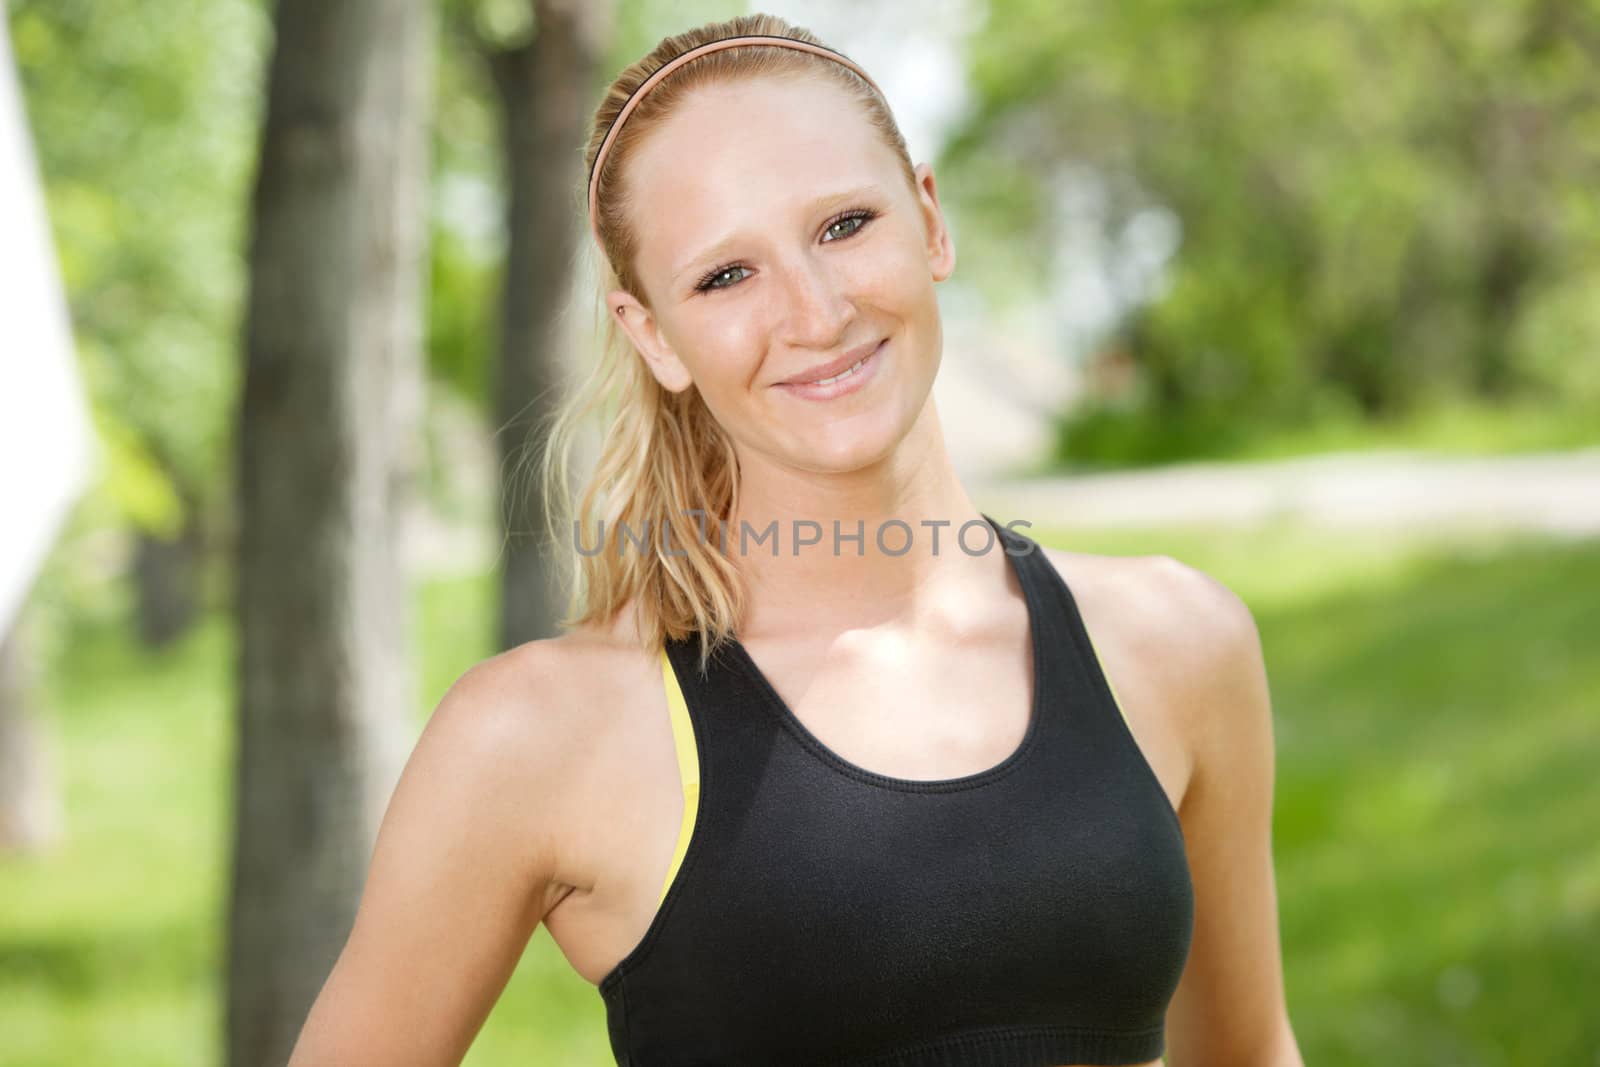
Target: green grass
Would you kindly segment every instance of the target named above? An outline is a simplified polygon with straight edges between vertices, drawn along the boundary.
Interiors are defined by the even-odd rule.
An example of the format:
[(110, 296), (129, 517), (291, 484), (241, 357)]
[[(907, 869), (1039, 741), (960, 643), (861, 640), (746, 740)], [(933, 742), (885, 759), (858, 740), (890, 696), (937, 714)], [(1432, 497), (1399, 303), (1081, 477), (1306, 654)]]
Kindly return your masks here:
[(1220, 422), (1178, 418), (1158, 422), (1149, 417), (1106, 410), (1079, 413), (1066, 417), (1058, 427), (1054, 460), (1046, 467), (1022, 473), (1042, 474), (1122, 468), (1198, 460), (1272, 460), (1340, 451), (1410, 450), (1443, 454), (1485, 456), (1600, 446), (1600, 413), (1591, 405), (1520, 400), (1497, 406), (1485, 404), (1437, 403), (1388, 419), (1369, 419), (1335, 409), (1323, 417), (1287, 426), (1258, 425), (1239, 418)]
[[(1591, 1065), (1600, 1057), (1600, 839), (1594, 831), (1600, 785), (1600, 542), (1491, 541), (1420, 543), (1274, 527), (1251, 532), (1195, 529), (1035, 535), (1083, 551), (1171, 554), (1224, 580), (1250, 604), (1261, 629), (1273, 697), (1278, 754), (1275, 850), (1290, 1011), (1308, 1064)], [(196, 1065), (220, 1062), (218, 976), (227, 828), (231, 637), (214, 619), (168, 656), (147, 660), (102, 625), (77, 633), (47, 678), (60, 772), (67, 792), (69, 835), (61, 850), (37, 860), (0, 860), (0, 1065)], [(468, 1064), (609, 1064), (599, 995), (575, 975), (541, 929), (468, 1058)], [(418, 593), (418, 724), (454, 677), (487, 648), (489, 587), (480, 579), (432, 584)]]
[(1269, 459), (1339, 450), (1407, 449), (1480, 456), (1575, 448), (1600, 445), (1600, 412), (1576, 406), (1559, 406), (1546, 403), (1519, 402), (1499, 407), (1453, 404), (1427, 407), (1401, 418), (1384, 421), (1331, 420), (1277, 432), (1250, 441), (1233, 456), (1240, 459)]
[(1069, 544), (1082, 551), (1166, 552), (1222, 578), (1250, 604), (1260, 627), (1273, 699), (1278, 763), (1274, 837), (1289, 1005), (1308, 1064), (1587, 1064), (1600, 1062), (1600, 1018), (1593, 1001), (1600, 984), (1600, 773), (1600, 545), (1484, 540), (1399, 549), (1373, 538), (1331, 539), (1280, 529), (1247, 537), (1223, 530), (1072, 537)]

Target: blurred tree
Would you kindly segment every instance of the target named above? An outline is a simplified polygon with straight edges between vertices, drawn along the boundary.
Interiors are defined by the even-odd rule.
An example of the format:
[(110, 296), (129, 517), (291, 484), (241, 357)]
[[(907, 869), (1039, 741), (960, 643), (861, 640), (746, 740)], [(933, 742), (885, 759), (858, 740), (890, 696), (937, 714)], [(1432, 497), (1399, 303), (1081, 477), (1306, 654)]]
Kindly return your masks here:
[(544, 522), (537, 493), (528, 492), (523, 459), (537, 450), (560, 396), (560, 313), (572, 291), (575, 245), (584, 208), (578, 195), (590, 89), (613, 24), (612, 4), (589, 0), (525, 0), (518, 6), (461, 1), (448, 6), (450, 28), (485, 62), (498, 106), (505, 230), (505, 259), (500, 279), (498, 345), (491, 396), (500, 462), (500, 524), (505, 537), (499, 559), (501, 589), (498, 634), (501, 649), (555, 634), (561, 603), (543, 536)]
[(59, 840), (65, 821), (54, 761), (50, 756), (40, 722), (30, 711), (29, 700), (36, 671), (36, 657), (30, 656), (26, 647), (27, 631), (20, 621), (0, 624), (0, 855), (38, 851)]
[(1159, 434), (1185, 424), (1201, 435), (1228, 435), (1247, 422), (1283, 424), (1337, 408), (1380, 417), (1451, 395), (1495, 401), (1526, 390), (1552, 395), (1572, 382), (1574, 360), (1532, 350), (1563, 332), (1548, 317), (1563, 316), (1566, 356), (1590, 350), (1600, 337), (1563, 294), (1600, 281), (1593, 252), (1600, 230), (1590, 190), (1600, 175), (1600, 138), (1579, 136), (1596, 128), (1600, 18), (1581, 0), (1390, 5), (1364, 0), (1309, 6), (1270, 0), (1123, 0), (1062, 6), (1037, 0), (990, 0), (988, 20), (973, 42), (974, 105), (945, 159), (965, 217), (968, 261), (1000, 285), (1048, 275), (1051, 251), (1073, 235), (1058, 206), (1063, 187), (1087, 173), (1105, 205), (1094, 237), (1114, 245), (1145, 211), (1170, 211), (1181, 226), (1181, 242), (1162, 290), (1131, 305), (1108, 341), (1134, 362), (1137, 388), (1112, 406)]
[(239, 457), (238, 615), (240, 634), (237, 784), (228, 955), (227, 1048), (233, 1067), (283, 1063), (352, 926), (378, 825), (412, 736), (404, 619), (407, 586), (398, 561), (397, 533), (419, 401), (427, 109), (433, 83), (432, 7), (423, 0), (279, 0), (254, 201)]
[[(594, 106), (615, 72), (655, 46), (661, 37), (705, 21), (729, 18), (745, 9), (731, 0), (639, 0), (578, 3), (573, 0), (445, 0), (445, 46), (441, 51), (441, 95), (436, 133), (435, 220), (428, 362), (435, 377), (471, 398), (493, 422), (498, 456), (498, 518), (502, 535), (498, 636), (502, 648), (554, 633), (559, 597), (543, 540), (544, 519), (529, 476), (566, 371), (583, 360), (562, 354), (562, 312), (572, 298), (581, 258), (574, 240), (587, 241), (583, 156)], [(475, 230), (475, 205), (485, 198), (497, 204), (500, 224), (490, 238)], [(478, 309), (494, 299), (497, 327)]]

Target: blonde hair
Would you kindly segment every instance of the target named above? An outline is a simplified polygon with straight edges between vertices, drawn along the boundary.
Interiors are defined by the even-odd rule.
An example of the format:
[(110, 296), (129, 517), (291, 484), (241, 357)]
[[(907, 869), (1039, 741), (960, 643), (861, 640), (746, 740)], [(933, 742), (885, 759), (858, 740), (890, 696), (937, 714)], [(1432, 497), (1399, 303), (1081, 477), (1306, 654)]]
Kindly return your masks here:
[[(906, 144), (885, 99), (844, 64), (802, 50), (754, 45), (729, 47), (696, 58), (663, 80), (643, 98), (615, 137), (597, 177), (599, 216), (595, 222), (605, 255), (597, 257), (596, 327), (603, 337), (601, 355), (573, 394), (559, 405), (542, 455), (539, 474), (545, 514), (561, 562), (568, 601), (561, 628), (610, 623), (631, 601), (640, 639), (646, 649), (699, 633), (703, 668), (712, 649), (735, 630), (747, 604), (737, 562), (725, 554), (718, 533), (737, 505), (739, 474), (734, 446), (692, 385), (676, 395), (660, 386), (604, 304), (606, 292), (623, 288), (649, 307), (634, 267), (639, 238), (632, 226), (623, 175), (637, 146), (697, 86), (760, 77), (827, 77), (851, 93), (886, 144), (898, 155), (909, 187), (917, 185)], [(774, 35), (823, 45), (815, 35), (773, 15), (755, 14), (706, 25), (662, 39), (650, 53), (618, 74), (596, 111), (585, 156), (586, 179), (612, 123), (637, 88), (657, 70), (689, 49), (732, 36)], [(576, 437), (591, 418), (605, 429), (597, 463), (574, 498), (569, 481)], [(567, 531), (601, 540), (599, 552), (565, 552)], [(647, 541), (627, 552), (611, 540), (620, 523)], [(662, 546), (661, 524), (672, 527), (672, 548)]]

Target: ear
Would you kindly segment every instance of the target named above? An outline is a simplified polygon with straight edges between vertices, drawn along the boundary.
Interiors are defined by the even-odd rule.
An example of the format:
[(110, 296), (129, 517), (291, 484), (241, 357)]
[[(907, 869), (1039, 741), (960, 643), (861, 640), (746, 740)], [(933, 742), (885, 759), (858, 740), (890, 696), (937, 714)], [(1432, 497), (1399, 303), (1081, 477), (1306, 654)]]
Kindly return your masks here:
[(953, 273), (956, 260), (955, 246), (938, 201), (936, 185), (931, 164), (925, 162), (917, 165), (914, 170), (917, 181), (917, 192), (927, 238), (926, 249), (930, 271), (935, 282), (943, 281)]
[(613, 315), (662, 387), (673, 393), (683, 392), (692, 382), (689, 372), (662, 335), (652, 312), (631, 293), (618, 289), (609, 293), (606, 299), (609, 313)]

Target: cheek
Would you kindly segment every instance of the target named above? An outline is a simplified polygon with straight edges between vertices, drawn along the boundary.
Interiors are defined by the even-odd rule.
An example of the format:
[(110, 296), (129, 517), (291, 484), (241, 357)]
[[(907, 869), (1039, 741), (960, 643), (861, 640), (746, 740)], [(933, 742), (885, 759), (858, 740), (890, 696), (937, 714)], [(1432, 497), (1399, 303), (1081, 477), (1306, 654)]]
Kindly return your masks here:
[(674, 324), (670, 339), (674, 348), (699, 381), (702, 376), (724, 378), (735, 368), (748, 348), (753, 331), (749, 316), (744, 309), (721, 305), (717, 297), (702, 296), (696, 300), (693, 308), (683, 313)]
[(853, 286), (863, 304), (875, 306), (908, 318), (925, 315), (934, 296), (933, 282), (922, 250), (912, 235), (897, 235), (895, 241), (883, 241), (875, 250), (875, 255), (862, 257)]
[(720, 417), (725, 398), (733, 398), (747, 389), (758, 374), (764, 345), (762, 320), (758, 309), (743, 307), (716, 307), (717, 300), (703, 300), (703, 306), (679, 323), (674, 340), (675, 351), (688, 354), (681, 357), (709, 407)]

